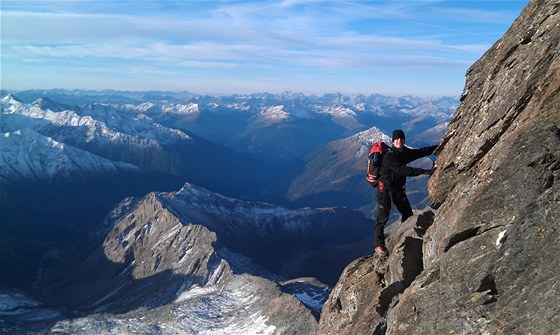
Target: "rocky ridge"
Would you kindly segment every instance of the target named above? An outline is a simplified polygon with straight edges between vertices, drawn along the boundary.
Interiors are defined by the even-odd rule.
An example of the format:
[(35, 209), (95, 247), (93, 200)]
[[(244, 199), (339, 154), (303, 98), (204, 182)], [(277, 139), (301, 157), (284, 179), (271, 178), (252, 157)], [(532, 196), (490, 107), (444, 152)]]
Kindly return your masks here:
[(241, 334), (252, 333), (273, 334), (300, 333), (307, 334), (315, 332), (317, 322), (311, 311), (292, 295), (283, 292), (279, 284), (266, 278), (264, 268), (262, 276), (250, 274), (259, 266), (248, 266), (252, 261), (244, 256), (227, 250), (218, 239), (216, 233), (199, 224), (178, 216), (162, 199), (162, 194), (152, 193), (141, 199), (128, 198), (117, 207), (95, 233), (77, 247), (74, 255), (53, 255), (47, 260), (51, 265), (44, 268), (36, 283), (37, 287), (46, 288), (36, 292), (51, 310), (40, 310), (44, 306), (29, 299), (19, 303), (23, 298), (8, 292), (14, 305), (26, 310), (33, 306), (43, 317), (27, 319), (29, 315), (9, 306), (1, 306), (0, 315), (4, 315), (0, 330), (15, 334), (35, 333), (100, 334), (116, 333), (205, 334)]
[(558, 301), (560, 258), (560, 189), (558, 181), (560, 171), (560, 2), (541, 0), (530, 2), (506, 34), (469, 69), (461, 104), (454, 115), (437, 151), (436, 171), (429, 181), (433, 209), (416, 215), (400, 226), (398, 232), (389, 238), (390, 255), (386, 260), (378, 257), (360, 258), (348, 266), (324, 307), (317, 334), (556, 334), (560, 326), (560, 308)]

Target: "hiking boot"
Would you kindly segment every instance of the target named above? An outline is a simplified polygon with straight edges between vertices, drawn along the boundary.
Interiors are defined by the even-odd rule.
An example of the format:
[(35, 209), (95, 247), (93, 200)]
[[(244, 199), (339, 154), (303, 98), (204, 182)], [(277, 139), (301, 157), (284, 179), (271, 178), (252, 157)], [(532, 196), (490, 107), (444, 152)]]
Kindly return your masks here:
[(386, 256), (387, 254), (387, 249), (383, 246), (382, 246), (379, 245), (374, 248), (375, 252), (376, 253), (382, 256)]

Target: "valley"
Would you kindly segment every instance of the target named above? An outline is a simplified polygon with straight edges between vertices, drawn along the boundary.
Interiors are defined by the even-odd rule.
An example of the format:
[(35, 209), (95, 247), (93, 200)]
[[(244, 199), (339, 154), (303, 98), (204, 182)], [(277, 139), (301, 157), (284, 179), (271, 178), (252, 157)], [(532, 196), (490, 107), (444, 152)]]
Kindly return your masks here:
[[(255, 321), (235, 328), (240, 331), (251, 325), (264, 334), (315, 330), (320, 308), (345, 266), (355, 258), (371, 253), (375, 191), (363, 180), (369, 140), (385, 140), (393, 127), (405, 127), (412, 146), (437, 143), (459, 100), (452, 98), (427, 99), (408, 97), (326, 95), (321, 97), (290, 93), (225, 96), (214, 97), (175, 92), (35, 91), (2, 92), (1, 187), (0, 265), (6, 270), (0, 279), (2, 329), (45, 332), (110, 331), (122, 332), (127, 327), (165, 327), (186, 333), (209, 334), (247, 319)], [(422, 209), (428, 202), (425, 176), (410, 179), (413, 207)], [(180, 316), (176, 311), (202, 311), (200, 322)], [(276, 316), (281, 304), (292, 304), (290, 315)], [(297, 320), (288, 330), (281, 325), (284, 319)], [(250, 312), (231, 319), (230, 313), (244, 309)], [(144, 321), (122, 323), (126, 318)], [(218, 323), (204, 327), (211, 318)], [(417, 163), (428, 167), (430, 159)], [(30, 318), (38, 310), (40, 317)]]

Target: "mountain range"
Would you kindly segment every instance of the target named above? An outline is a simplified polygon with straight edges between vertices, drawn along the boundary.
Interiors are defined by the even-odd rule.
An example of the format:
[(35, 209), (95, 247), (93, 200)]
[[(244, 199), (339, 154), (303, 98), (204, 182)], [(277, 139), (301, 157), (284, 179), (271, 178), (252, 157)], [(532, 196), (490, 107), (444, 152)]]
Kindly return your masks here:
[[(183, 333), (216, 333), (228, 328), (231, 334), (249, 329), (264, 333), (313, 332), (322, 305), (348, 262), (371, 252), (375, 192), (364, 180), (368, 143), (375, 140), (391, 141), (386, 134), (396, 127), (405, 129), (410, 145), (436, 144), (459, 101), (453, 98), (421, 98), (330, 94), (320, 97), (294, 93), (237, 95), (212, 97), (180, 92), (150, 92), (33, 90), (13, 92), (2, 91), (0, 178), (1, 191), (0, 266), (7, 271), (0, 277), (0, 290), (4, 293), (0, 313), (7, 318), (1, 326), (14, 331), (24, 324), (27, 331), (76, 333), (85, 326), (92, 332), (123, 332), (123, 327), (179, 329)], [(422, 208), (428, 201), (425, 176), (412, 179), (408, 186), (415, 208)], [(32, 321), (28, 315), (39, 311), (41, 316)], [(177, 316), (188, 311), (200, 318)], [(417, 163), (428, 168), (431, 163), (428, 159)], [(122, 321), (127, 318), (146, 320), (129, 323)]]
[[(237, 95), (220, 97), (202, 96), (185, 92), (146, 92), (38, 90), (2, 93), (0, 180), (0, 332), (8, 334), (415, 334), (557, 334), (560, 323), (560, 308), (558, 304), (560, 218), (560, 76), (560, 7), (555, 0), (531, 0), (507, 33), (467, 71), (466, 84), (457, 109), (453, 98), (421, 98), (328, 94), (317, 98), (296, 93)], [(425, 177), (412, 179), (406, 186), (416, 210), (411, 219), (386, 227), (388, 256), (371, 255), (373, 191), (363, 180), (368, 141), (385, 140), (393, 128), (405, 129), (409, 146), (439, 143), (427, 199)], [(418, 161), (423, 167), (433, 164), (430, 160)]]

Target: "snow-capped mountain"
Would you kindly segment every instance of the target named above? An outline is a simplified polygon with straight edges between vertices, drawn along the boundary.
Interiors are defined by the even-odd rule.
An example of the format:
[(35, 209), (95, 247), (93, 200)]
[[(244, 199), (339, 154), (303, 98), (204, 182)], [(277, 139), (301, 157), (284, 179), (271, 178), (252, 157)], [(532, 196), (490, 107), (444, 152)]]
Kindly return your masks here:
[[(249, 152), (267, 160), (285, 162), (302, 157), (327, 143), (376, 126), (389, 133), (395, 128), (404, 128), (412, 141), (415, 135), (437, 125), (448, 121), (451, 114), (458, 105), (458, 100), (449, 98), (421, 98), (407, 97), (399, 98), (374, 95), (369, 97), (361, 96), (326, 95), (321, 97), (284, 94), (270, 95), (261, 94), (243, 96), (219, 97), (199, 97), (196, 101), (201, 112), (195, 117), (179, 121), (175, 118), (164, 120), (157, 110), (152, 110), (151, 116), (169, 125), (168, 120), (182, 129), (190, 131), (210, 140), (220, 142), (239, 152)], [(219, 126), (227, 120), (227, 128)]]
[[(56, 112), (60, 112), (66, 110), (71, 110), (73, 107), (59, 103), (56, 102), (48, 98), (44, 97), (40, 97), (33, 102), (33, 105), (35, 105), (44, 110), (50, 110)], [(11, 96), (7, 96), (5, 102), (7, 103), (16, 104), (20, 102), (16, 100)]]
[[(329, 291), (327, 286), (311, 278), (299, 278), (302, 273), (307, 277), (324, 276), (331, 282), (337, 278), (344, 265), (366, 251), (351, 255), (340, 251), (346, 245), (353, 244), (371, 235), (372, 226), (357, 212), (344, 209), (289, 209), (265, 203), (254, 203), (222, 196), (187, 183), (180, 191), (168, 193), (152, 193), (140, 199), (129, 198), (122, 202), (88, 238), (68, 251), (49, 257), (48, 266), (41, 269), (36, 285), (44, 288), (40, 296), (54, 311), (47, 323), (56, 331), (87, 334), (119, 332), (125, 329), (146, 329), (157, 326), (165, 331), (191, 334), (256, 333), (279, 334), (302, 332), (311, 334), (318, 325), (312, 313), (317, 317)], [(63, 310), (69, 308), (80, 313), (71, 318)], [(11, 323), (24, 317), (9, 318)]]
[[(49, 302), (52, 312), (33, 324), (27, 314), (8, 317), (4, 328), (15, 334), (26, 333), (31, 325), (36, 329), (42, 325), (55, 332), (83, 334), (103, 334), (139, 331), (158, 328), (161, 334), (230, 334), (263, 333), (267, 334), (310, 333), (315, 331), (317, 322), (309, 310), (293, 296), (282, 292), (279, 285), (268, 279), (250, 273), (259, 266), (245, 266), (253, 262), (249, 257), (229, 251), (220, 241), (220, 236), (195, 221), (187, 221), (175, 215), (176, 209), (161, 201), (162, 194), (152, 193), (141, 199), (127, 199), (109, 215), (99, 230), (67, 254), (61, 254), (49, 260), (50, 266), (42, 270), (36, 284), (45, 289), (41, 294), (43, 300)], [(0, 297), (0, 313), (13, 311), (15, 305), (27, 306), (35, 302), (16, 293)], [(315, 304), (319, 307), (326, 298), (325, 292)], [(71, 316), (65, 312), (68, 308), (76, 312)]]
[[(69, 110), (50, 102), (46, 105), (44, 99), (38, 100), (31, 104), (23, 104), (9, 95), (2, 99), (3, 122), (2, 126), (3, 130), (13, 131), (28, 128), (43, 133), (51, 133), (63, 142), (67, 142), (79, 144), (95, 142), (99, 142), (97, 146), (112, 144), (132, 143), (142, 147), (169, 145), (182, 140), (191, 140), (188, 135), (178, 130), (162, 126), (143, 114), (133, 114), (117, 111), (113, 106), (105, 104), (97, 104), (89, 105), (73, 110)], [(73, 131), (57, 132), (55, 128), (69, 127)]]
[[(161, 195), (161, 201), (184, 221), (200, 224), (215, 232), (219, 240), (229, 249), (248, 256), (270, 271), (290, 278), (310, 276), (316, 277), (329, 284), (340, 274), (341, 269), (332, 263), (329, 267), (317, 268), (315, 264), (323, 258), (336, 259), (344, 256), (333, 254), (331, 250), (321, 249), (326, 245), (332, 246), (353, 243), (371, 235), (373, 231), (371, 223), (358, 212), (342, 208), (305, 209), (289, 209), (279, 206), (261, 202), (250, 202), (221, 196), (187, 183), (179, 192)], [(353, 257), (370, 250), (357, 250)], [(296, 262), (300, 263), (298, 267), (293, 266)]]
[[(293, 201), (305, 198), (319, 203), (328, 199), (338, 202), (342, 199), (346, 199), (344, 205), (356, 207), (356, 203), (350, 203), (357, 199), (346, 196), (349, 191), (358, 188), (362, 189), (362, 193), (366, 195), (371, 192), (371, 187), (364, 181), (365, 169), (369, 147), (369, 143), (381, 140), (387, 143), (391, 142), (390, 138), (376, 126), (348, 137), (331, 142), (324, 147), (316, 150), (305, 157), (305, 167), (303, 172), (294, 179), (288, 192), (288, 197)], [(365, 203), (364, 199), (359, 200)]]
[(200, 113), (199, 107), (198, 104), (194, 103), (188, 103), (190, 104), (185, 104), (167, 105), (163, 106), (161, 110), (164, 113), (171, 113), (183, 115), (196, 115)]
[[(221, 143), (239, 152), (248, 152), (265, 159), (276, 158), (276, 161), (286, 162), (303, 156), (327, 143), (376, 126), (389, 133), (396, 128), (402, 128), (406, 130), (409, 139), (413, 139), (415, 135), (447, 121), (459, 103), (458, 98), (446, 97), (421, 98), (408, 96), (404, 97), (393, 97), (376, 94), (368, 96), (358, 95), (326, 94), (322, 96), (307, 96), (300, 93), (287, 92), (276, 94), (259, 93), (242, 95), (220, 96), (206, 96), (183, 92), (127, 92), (105, 91), (100, 92), (51, 90), (52, 91), (24, 91), (15, 93), (22, 101), (29, 102), (44, 96), (61, 103), (72, 105), (81, 97), (85, 102), (108, 103), (119, 109), (144, 113), (163, 125), (195, 134), (216, 143)], [(270, 121), (255, 124), (255, 119)], [(276, 157), (270, 154), (271, 151), (277, 153)], [(420, 145), (409, 141), (411, 145)]]
[[(139, 330), (157, 326), (160, 331), (214, 334), (226, 329), (232, 333), (243, 330), (277, 334), (316, 327), (307, 316), (298, 320), (291, 311), (300, 315), (317, 314), (329, 288), (309, 276), (332, 286), (348, 261), (371, 252), (372, 222), (363, 215), (373, 207), (372, 190), (363, 179), (368, 141), (382, 139), (394, 128), (406, 128), (407, 139), (429, 141), (452, 112), (452, 100), (333, 94), (319, 97), (291, 93), (238, 95), (223, 97), (202, 96), (188, 93), (48, 90), (44, 91), (2, 92), (0, 175), (1, 179), (0, 226), (0, 267), (8, 269), (0, 278), (0, 284), (23, 289), (41, 302), (48, 319), (49, 329), (67, 333), (121, 332), (125, 324)], [(97, 226), (104, 216), (125, 197), (141, 197), (150, 192), (156, 192), (143, 199), (121, 203), (103, 226)], [(14, 316), (12, 320), (17, 330), (22, 319)], [(285, 299), (289, 309), (278, 309)], [(72, 316), (68, 308), (81, 312)]]
[[(119, 314), (105, 313), (93, 314), (77, 318), (68, 318), (57, 321), (51, 329), (57, 333), (86, 335), (115, 334), (155, 333), (165, 335), (181, 334), (190, 335), (239, 335), (254, 334), (273, 335), (302, 333), (303, 334), (313, 334), (316, 329), (316, 322), (307, 310), (297, 303), (293, 297), (279, 292), (272, 282), (245, 275), (239, 275), (222, 287), (211, 287), (197, 288), (183, 293), (171, 303), (150, 309), (139, 309)], [(295, 316), (291, 313), (301, 313)]]
[[(45, 99), (38, 99), (31, 103), (24, 103), (9, 95), (2, 97), (2, 115), (1, 132), (6, 133), (13, 133), (30, 129), (63, 145), (81, 150), (119, 164), (124, 163), (135, 166), (140, 170), (168, 174), (199, 183), (203, 186), (218, 186), (217, 191), (238, 195), (252, 193), (248, 188), (261, 181), (247, 166), (265, 170), (254, 158), (233, 152), (223, 146), (211, 143), (194, 135), (187, 134), (183, 131), (165, 126), (154, 120), (146, 114), (130, 107), (117, 106), (104, 103), (98, 103), (71, 107), (60, 105)], [(34, 152), (42, 149), (32, 142), (26, 143), (18, 141), (19, 147), (5, 150), (12, 152), (32, 151), (31, 157), (49, 157), (47, 152)], [(49, 169), (45, 161), (24, 163), (38, 168)], [(223, 169), (223, 161), (228, 161), (228, 172)], [(228, 173), (234, 173), (237, 178), (231, 178)], [(29, 174), (29, 179), (36, 179), (35, 175)], [(4, 141), (5, 146), (10, 144), (14, 141)], [(14, 169), (6, 167), (2, 172), (9, 171)], [(51, 173), (62, 172), (58, 168)], [(50, 175), (46, 171), (40, 175)], [(213, 179), (207, 177), (211, 172)]]
[[(357, 113), (353, 110), (343, 105), (337, 105), (324, 108), (320, 108), (318, 111), (319, 114), (325, 114), (329, 115), (334, 123), (338, 125), (351, 132), (363, 129), (365, 125), (361, 123), (357, 117)], [(360, 104), (354, 108), (358, 111), (364, 112), (364, 104)]]
[(283, 110), (284, 106), (280, 105), (278, 106), (274, 106), (267, 108), (260, 112), (252, 118), (251, 122), (257, 123), (259, 125), (270, 125), (274, 123), (282, 122), (286, 120), (290, 117), (289, 113)]
[(0, 165), (2, 169), (0, 176), (0, 184), (5, 184), (18, 179), (38, 181), (47, 181), (57, 178), (84, 178), (97, 173), (117, 173), (121, 171), (138, 171), (138, 167), (127, 163), (112, 161), (98, 156), (87, 151), (76, 148), (57, 141), (28, 128), (0, 134), (0, 146), (2, 150), (0, 154)]

